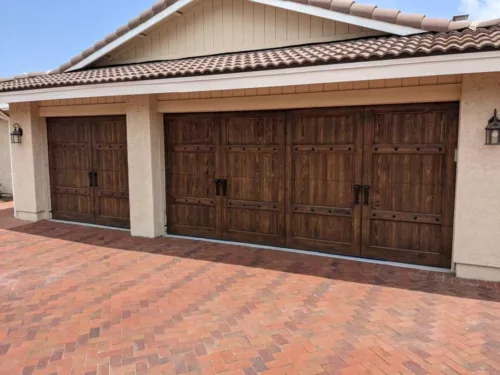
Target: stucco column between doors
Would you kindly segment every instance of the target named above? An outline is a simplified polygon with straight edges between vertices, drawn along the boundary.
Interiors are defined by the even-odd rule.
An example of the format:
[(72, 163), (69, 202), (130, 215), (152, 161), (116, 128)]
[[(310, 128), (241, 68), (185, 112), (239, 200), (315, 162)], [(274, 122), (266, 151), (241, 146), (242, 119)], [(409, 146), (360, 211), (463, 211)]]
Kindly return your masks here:
[(23, 130), (22, 144), (11, 144), (11, 157), (13, 176), (13, 189), (16, 217), (23, 220), (38, 221), (50, 218), (50, 194), (48, 164), (47, 128), (45, 118), (40, 117), (38, 113), (38, 102), (10, 104), (10, 132), (14, 124), (18, 124)]
[(156, 97), (152, 95), (127, 96), (127, 134), (128, 156), (129, 189), (131, 232), (133, 236), (153, 238), (163, 235), (165, 231), (165, 168), (163, 116), (156, 111), (157, 107)]
[(500, 282), (500, 233), (499, 229), (500, 217), (500, 199), (498, 194), (500, 183), (500, 148), (496, 146), (485, 146), (485, 128), (495, 109), (500, 109), (500, 74), (496, 73), (464, 75), (463, 79), (458, 150), (457, 181), (453, 260), (456, 265), (456, 272), (459, 277)]

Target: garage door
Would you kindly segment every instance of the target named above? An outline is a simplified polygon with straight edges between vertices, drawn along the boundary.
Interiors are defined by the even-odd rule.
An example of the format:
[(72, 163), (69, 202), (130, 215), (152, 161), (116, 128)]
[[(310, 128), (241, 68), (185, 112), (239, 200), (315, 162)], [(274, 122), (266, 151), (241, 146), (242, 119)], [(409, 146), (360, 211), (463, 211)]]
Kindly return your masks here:
[(124, 115), (110, 117), (66, 118), (48, 118), (49, 166), (50, 174), (52, 217), (57, 219), (128, 228), (130, 226), (129, 215), (128, 177), (126, 123)]
[(457, 138), (457, 104), (428, 104), (419, 105), (302, 110), (292, 111), (166, 116), (168, 233), (249, 242), (378, 259), (437, 266), (450, 266), (451, 256), (455, 169), (454, 155)]

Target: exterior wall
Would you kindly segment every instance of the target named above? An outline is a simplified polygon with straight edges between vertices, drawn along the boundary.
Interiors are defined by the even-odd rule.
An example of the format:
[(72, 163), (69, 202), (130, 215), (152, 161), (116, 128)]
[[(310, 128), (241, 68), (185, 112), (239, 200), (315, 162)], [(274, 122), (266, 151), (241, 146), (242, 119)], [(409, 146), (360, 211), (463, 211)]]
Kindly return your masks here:
[(253, 89), (162, 94), (158, 96), (158, 108), (159, 112), (172, 113), (218, 111), (230, 111), (301, 108), (366, 105), (460, 101), (462, 75), (449, 75), (446, 76), (368, 81), (277, 87)]
[(45, 118), (39, 116), (39, 110), (38, 103), (16, 103), (10, 105), (10, 114), (11, 124), (18, 123), (23, 129), (22, 144), (11, 145), (11, 151), (13, 174), (13, 186), (16, 217), (23, 220), (34, 221), (50, 218), (50, 196), (48, 158), (47, 128)]
[(499, 229), (500, 219), (500, 200), (497, 189), (500, 185), (500, 147), (484, 146), (485, 134), (485, 127), (495, 108), (500, 108), (500, 72), (490, 74), (465, 75), (463, 79), (463, 85), (458, 153), (457, 187), (454, 242), (454, 260), (458, 277), (470, 278), (500, 281), (500, 233)]
[(67, 99), (57, 100), (39, 101), (39, 108), (51, 108), (55, 107), (78, 106), (82, 106), (93, 105), (91, 106), (110, 104), (125, 104), (125, 96), (113, 96), (109, 97), (84, 98), (78, 99)]
[(165, 194), (165, 164), (164, 141), (164, 129), (162, 115), (156, 111), (156, 96), (131, 96), (127, 98), (127, 131), (129, 186), (131, 229), (132, 236), (136, 236), (153, 238), (163, 235), (165, 231), (165, 209), (166, 205)]
[(7, 121), (0, 119), (0, 192), (8, 194), (12, 194), (12, 180), (11, 169), (10, 146), (10, 137), (9, 124)]
[(167, 20), (152, 30), (144, 37), (135, 39), (95, 64), (97, 66), (169, 59), (239, 51), (260, 49), (319, 42), (350, 39), (363, 36), (380, 35), (380, 32), (282, 9), (245, 0), (205, 0), (181, 11), (183, 15)]

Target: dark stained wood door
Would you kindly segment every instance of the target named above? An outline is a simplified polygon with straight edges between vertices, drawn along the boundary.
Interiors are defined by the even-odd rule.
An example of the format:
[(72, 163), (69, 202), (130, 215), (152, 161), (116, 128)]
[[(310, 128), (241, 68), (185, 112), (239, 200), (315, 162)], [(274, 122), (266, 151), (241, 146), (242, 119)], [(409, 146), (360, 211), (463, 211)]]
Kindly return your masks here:
[(285, 212), (286, 208), (285, 199), (285, 114), (281, 112), (253, 112), (224, 115), (221, 119), (222, 129), (221, 154), (221, 166), (219, 175), (226, 181), (226, 187), (222, 186), (222, 204), (221, 232), (222, 239), (279, 246), (285, 246)]
[(367, 205), (363, 206), (363, 239), (362, 256), (371, 258), (434, 266), (449, 267), (451, 262), (453, 214), (454, 210), (455, 170), (454, 156), (457, 143), (458, 121), (458, 104), (424, 104), (418, 105), (376, 107), (366, 109), (364, 148), (364, 169), (363, 184), (370, 187), (367, 199)]
[(130, 228), (129, 213), (128, 175), (126, 121), (124, 116), (111, 116), (109, 117), (63, 118), (51, 118), (47, 120), (48, 130), (50, 182), (51, 187), (52, 217), (56, 219)]
[(218, 164), (220, 137), (220, 121), (216, 115), (195, 115), (169, 116), (165, 117), (167, 154), (167, 233), (212, 238), (220, 238), (220, 196), (216, 196), (216, 190), (214, 181)]
[(128, 177), (127, 140), (126, 121), (125, 117), (100, 117), (92, 119), (93, 143), (94, 200), (95, 208), (95, 220), (97, 224), (103, 225), (130, 228), (129, 190)]
[(326, 109), (293, 111), (288, 113), (287, 148), (287, 246), (291, 247), (339, 254), (360, 255), (360, 237), (361, 207), (355, 203), (354, 185), (361, 184), (362, 172), (363, 110), (358, 108), (348, 108), (346, 109)]
[(92, 170), (92, 127), (91, 120), (87, 118), (82, 119), (62, 118), (48, 118), (48, 136), (52, 214), (53, 219), (94, 223), (94, 190), (90, 187), (89, 174)]
[[(169, 233), (263, 244), (433, 266), (450, 267), (451, 259), (455, 172), (454, 154), (457, 142), (458, 104), (423, 104), (419, 105), (344, 108), (264, 112), (166, 116), (168, 228)], [(221, 184), (217, 192), (215, 180), (227, 181), (226, 192)]]

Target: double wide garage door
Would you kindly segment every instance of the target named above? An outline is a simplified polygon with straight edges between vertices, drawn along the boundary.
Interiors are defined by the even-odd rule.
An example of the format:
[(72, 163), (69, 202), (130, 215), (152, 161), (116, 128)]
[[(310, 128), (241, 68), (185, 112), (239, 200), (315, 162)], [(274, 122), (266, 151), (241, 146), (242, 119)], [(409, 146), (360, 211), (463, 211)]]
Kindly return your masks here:
[(271, 245), (418, 264), (448, 267), (451, 261), (455, 174), (454, 158), (458, 126), (458, 104), (427, 104), (417, 105), (240, 113), (166, 116), (168, 233)]

